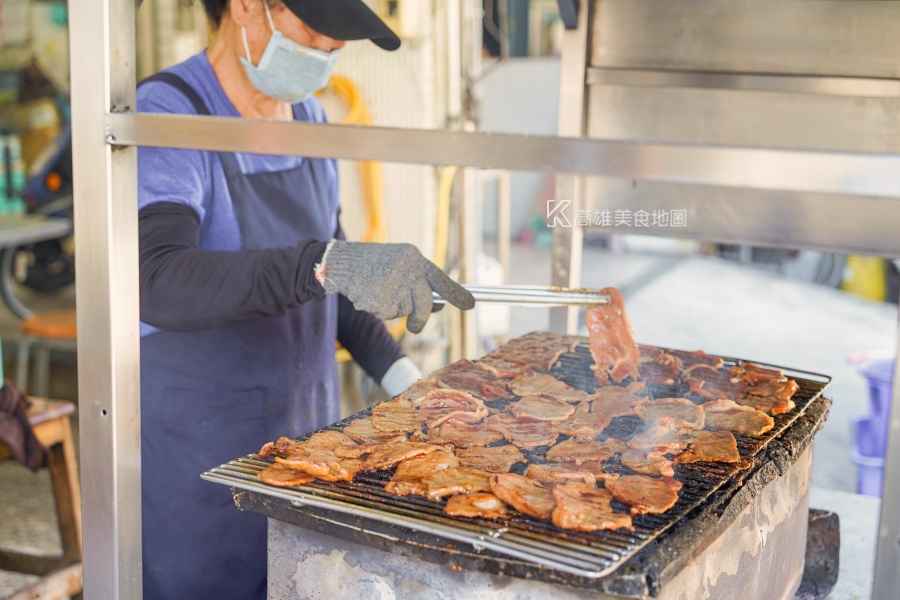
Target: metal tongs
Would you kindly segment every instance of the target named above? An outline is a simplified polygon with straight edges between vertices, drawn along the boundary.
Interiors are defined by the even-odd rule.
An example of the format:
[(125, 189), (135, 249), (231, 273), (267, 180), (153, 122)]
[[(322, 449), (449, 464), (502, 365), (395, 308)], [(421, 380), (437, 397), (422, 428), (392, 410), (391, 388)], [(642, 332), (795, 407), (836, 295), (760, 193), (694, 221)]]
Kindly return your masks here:
[[(609, 297), (596, 289), (578, 288), (565, 288), (550, 286), (512, 285), (495, 286), (479, 285), (463, 285), (469, 291), (477, 302), (488, 302), (504, 304), (515, 306), (536, 306), (547, 307), (604, 305), (609, 303)], [(447, 302), (434, 291), (434, 304), (443, 304)]]

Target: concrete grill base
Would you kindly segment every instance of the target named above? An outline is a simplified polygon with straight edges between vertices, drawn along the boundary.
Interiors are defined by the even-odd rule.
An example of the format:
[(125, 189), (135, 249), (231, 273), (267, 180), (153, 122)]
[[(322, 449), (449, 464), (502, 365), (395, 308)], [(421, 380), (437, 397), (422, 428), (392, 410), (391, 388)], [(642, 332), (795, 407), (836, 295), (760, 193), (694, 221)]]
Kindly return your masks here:
[[(540, 600), (548, 598), (563, 600), (605, 600), (622, 599), (618, 595), (463, 569), (450, 564), (436, 564), (360, 544), (270, 518), (268, 545), (268, 597), (273, 600)], [(663, 600), (741, 600), (745, 599), (786, 600), (793, 598), (802, 577), (808, 518), (808, 501), (812, 450), (809, 446), (783, 474), (766, 485), (722, 526), (721, 534), (709, 537), (708, 546), (682, 565), (679, 572), (668, 577), (656, 597)]]

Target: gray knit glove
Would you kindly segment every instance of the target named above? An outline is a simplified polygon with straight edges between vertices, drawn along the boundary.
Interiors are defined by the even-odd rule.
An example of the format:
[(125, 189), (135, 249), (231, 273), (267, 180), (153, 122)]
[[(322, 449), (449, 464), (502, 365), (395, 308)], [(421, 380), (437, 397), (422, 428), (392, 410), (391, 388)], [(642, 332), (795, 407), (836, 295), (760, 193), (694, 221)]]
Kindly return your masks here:
[(352, 302), (356, 309), (372, 313), (382, 319), (390, 319), (408, 315), (407, 326), (410, 332), (418, 333), (423, 329), (432, 311), (434, 291), (451, 304), (463, 310), (474, 308), (474, 299), (470, 293), (451, 279), (433, 263), (425, 258), (414, 245), (408, 244), (357, 243), (334, 240), (328, 245), (320, 263), (315, 264), (315, 277), (324, 287), (326, 294), (342, 294)]

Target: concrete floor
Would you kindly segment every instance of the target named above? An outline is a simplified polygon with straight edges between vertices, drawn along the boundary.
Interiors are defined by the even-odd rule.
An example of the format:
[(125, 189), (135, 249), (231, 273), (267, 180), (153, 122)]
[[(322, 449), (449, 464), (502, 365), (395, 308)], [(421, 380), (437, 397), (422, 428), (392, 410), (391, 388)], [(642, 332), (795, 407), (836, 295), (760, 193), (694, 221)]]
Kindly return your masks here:
[[(813, 476), (813, 506), (837, 511), (842, 516), (843, 555), (862, 560), (873, 552), (874, 526), (878, 500), (854, 495), (856, 471), (848, 459), (851, 417), (867, 412), (866, 382), (846, 360), (848, 355), (861, 350), (889, 349), (895, 346), (897, 307), (860, 300), (841, 291), (790, 280), (766, 271), (702, 257), (681, 257), (647, 254), (615, 254), (589, 247), (585, 247), (583, 285), (592, 287), (617, 286), (625, 294), (633, 327), (640, 342), (689, 349), (702, 348), (710, 352), (763, 361), (824, 373), (835, 377), (827, 395), (835, 400), (829, 420), (817, 437)], [(0, 547), (45, 553), (58, 552), (59, 543), (47, 472), (33, 474), (13, 462), (0, 463)], [(550, 249), (513, 246), (511, 283), (547, 284), (550, 278)], [(74, 359), (61, 354), (54, 356), (51, 385), (52, 397), (77, 400)], [(847, 569), (831, 598), (842, 600), (866, 598), (870, 571)], [(548, 310), (515, 308), (511, 309), (511, 336), (548, 328)], [(8, 357), (18, 333), (18, 321), (0, 304), (0, 332)], [(0, 571), (0, 600), (29, 582), (29, 578)], [(70, 295), (48, 301), (55, 305), (71, 305)], [(7, 374), (13, 373), (14, 361), (7, 359)]]

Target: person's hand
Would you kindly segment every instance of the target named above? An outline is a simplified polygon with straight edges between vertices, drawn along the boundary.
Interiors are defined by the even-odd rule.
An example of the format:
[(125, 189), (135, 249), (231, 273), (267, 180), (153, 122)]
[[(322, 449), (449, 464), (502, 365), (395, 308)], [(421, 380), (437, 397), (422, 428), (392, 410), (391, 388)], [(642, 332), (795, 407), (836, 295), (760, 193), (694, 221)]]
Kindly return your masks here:
[(340, 293), (352, 302), (355, 308), (372, 313), (382, 319), (391, 319), (408, 315), (407, 328), (417, 334), (423, 329), (432, 310), (434, 291), (451, 304), (463, 310), (474, 308), (475, 301), (470, 293), (451, 279), (433, 263), (425, 258), (416, 247), (410, 244), (355, 243), (336, 240), (329, 244), (320, 262), (316, 266), (316, 278), (324, 287), (326, 294)]

